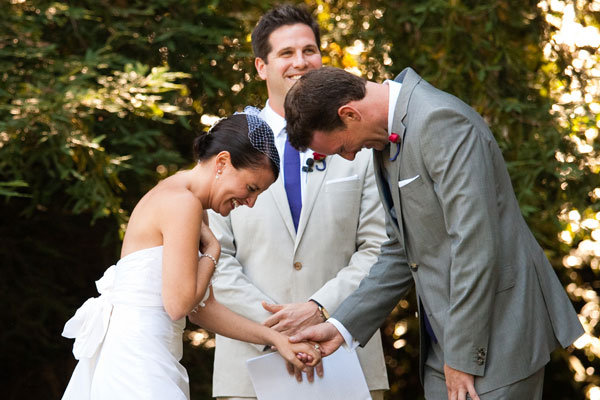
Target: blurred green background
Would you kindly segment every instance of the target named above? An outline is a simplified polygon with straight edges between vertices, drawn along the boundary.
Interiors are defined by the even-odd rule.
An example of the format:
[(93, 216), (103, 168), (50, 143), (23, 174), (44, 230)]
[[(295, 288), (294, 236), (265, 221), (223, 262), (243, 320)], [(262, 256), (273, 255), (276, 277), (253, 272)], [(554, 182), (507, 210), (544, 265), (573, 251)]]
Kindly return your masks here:
[[(192, 163), (191, 142), (216, 119), (249, 105), (263, 106), (267, 90), (254, 71), (249, 34), (261, 14), (277, 2), (261, 0), (230, 1), (154, 0), (77, 1), (5, 0), (0, 5), (0, 271), (2, 396), (6, 399), (60, 399), (75, 364), (71, 351), (73, 341), (60, 337), (64, 323), (87, 297), (98, 295), (93, 282), (118, 259), (122, 235), (135, 202), (159, 180)], [(315, 14), (322, 28), (324, 62), (377, 81), (390, 78), (409, 65), (434, 85), (463, 99), (486, 118), (502, 148), (524, 216), (548, 255), (575, 306), (587, 333), (570, 348), (555, 352), (546, 372), (544, 399), (600, 399), (600, 166), (598, 129), (600, 125), (600, 0), (575, 1), (485, 0), (363, 0), (359, 1), (307, 0), (303, 2)], [(418, 340), (414, 295), (400, 302), (382, 330), (391, 389), (386, 399), (422, 399), (422, 390), (418, 380)], [(193, 399), (210, 399), (214, 340), (210, 334), (190, 324), (186, 332), (184, 363), (189, 373)]]

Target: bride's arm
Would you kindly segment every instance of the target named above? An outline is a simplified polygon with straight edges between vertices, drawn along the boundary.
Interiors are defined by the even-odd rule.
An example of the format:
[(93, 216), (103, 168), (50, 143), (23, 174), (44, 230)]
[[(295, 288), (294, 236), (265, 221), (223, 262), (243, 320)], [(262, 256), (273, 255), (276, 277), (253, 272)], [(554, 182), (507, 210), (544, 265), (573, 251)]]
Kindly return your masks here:
[(192, 321), (213, 332), (234, 339), (257, 344), (261, 344), (275, 346), (282, 357), (300, 369), (304, 369), (305, 365), (297, 358), (296, 354), (301, 353), (307, 354), (312, 357), (306, 365), (313, 366), (320, 362), (321, 355), (312, 345), (306, 342), (293, 344), (289, 342), (288, 337), (272, 329), (245, 318), (240, 315), (235, 313), (215, 300), (211, 289), (209, 298), (206, 302), (205, 307), (199, 307), (193, 315)]
[(207, 294), (211, 279), (215, 272), (216, 266), (221, 254), (221, 245), (209, 227), (207, 214), (205, 212), (202, 220), (199, 245), (201, 253), (209, 256), (206, 257), (200, 257), (198, 264), (198, 287), (203, 295), (203, 299)]
[(220, 246), (210, 231), (207, 225), (203, 223), (204, 215), (200, 202), (190, 194), (184, 193), (177, 193), (169, 197), (161, 209), (158, 217), (163, 240), (162, 295), (164, 308), (173, 321), (181, 319), (197, 306), (204, 296), (215, 268), (214, 262), (208, 257), (198, 257), (199, 246), (218, 261), (220, 254)]

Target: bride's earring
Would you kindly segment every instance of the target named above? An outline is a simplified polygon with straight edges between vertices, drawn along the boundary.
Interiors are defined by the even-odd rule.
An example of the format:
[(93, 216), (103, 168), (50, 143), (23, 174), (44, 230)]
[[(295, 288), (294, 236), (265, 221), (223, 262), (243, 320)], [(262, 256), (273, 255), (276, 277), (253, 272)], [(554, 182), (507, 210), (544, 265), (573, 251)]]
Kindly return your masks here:
[(218, 170), (216, 175), (215, 178), (216, 179), (218, 180), (220, 178), (221, 170)]

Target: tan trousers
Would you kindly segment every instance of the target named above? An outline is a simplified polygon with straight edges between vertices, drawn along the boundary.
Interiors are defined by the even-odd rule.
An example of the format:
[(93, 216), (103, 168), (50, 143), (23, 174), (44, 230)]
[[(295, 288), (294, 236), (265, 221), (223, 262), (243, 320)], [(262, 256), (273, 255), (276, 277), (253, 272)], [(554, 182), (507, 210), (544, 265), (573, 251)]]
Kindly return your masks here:
[[(371, 394), (372, 400), (383, 400), (384, 396), (384, 390), (375, 390), (370, 392)], [(256, 398), (252, 397), (218, 397), (217, 400), (256, 400)]]

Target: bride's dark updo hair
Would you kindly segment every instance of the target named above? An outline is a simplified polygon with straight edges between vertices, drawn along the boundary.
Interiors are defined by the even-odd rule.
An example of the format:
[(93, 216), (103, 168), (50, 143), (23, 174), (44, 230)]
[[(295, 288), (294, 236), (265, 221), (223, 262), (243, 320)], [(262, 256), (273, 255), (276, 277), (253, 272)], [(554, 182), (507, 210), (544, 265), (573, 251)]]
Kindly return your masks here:
[(194, 140), (193, 147), (195, 161), (201, 162), (207, 160), (223, 151), (229, 151), (233, 167), (237, 169), (250, 168), (260, 168), (268, 165), (271, 169), (276, 180), (279, 173), (279, 157), (274, 142), (273, 134), (267, 123), (256, 116), (240, 113), (221, 120), (208, 131), (203, 133)]

